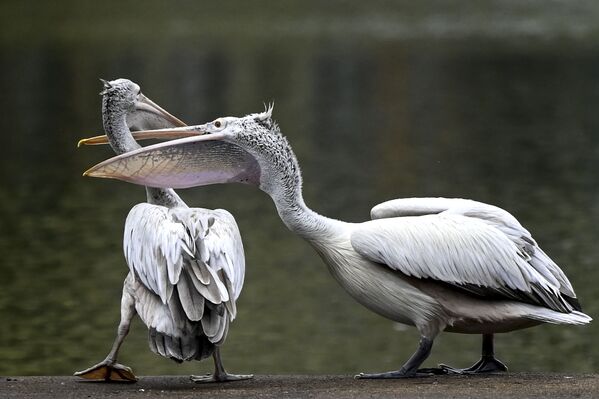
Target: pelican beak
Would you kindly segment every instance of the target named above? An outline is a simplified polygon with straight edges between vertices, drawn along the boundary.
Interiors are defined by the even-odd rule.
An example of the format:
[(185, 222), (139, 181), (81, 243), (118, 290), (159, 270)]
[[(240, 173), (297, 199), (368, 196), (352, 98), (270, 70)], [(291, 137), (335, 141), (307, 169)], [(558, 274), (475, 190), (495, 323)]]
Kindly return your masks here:
[(87, 138), (81, 139), (78, 141), (77, 146), (78, 148), (84, 145), (99, 145), (108, 144), (108, 140), (106, 135), (102, 135), (98, 136), (95, 136)]
[[(197, 136), (199, 133), (195, 130), (181, 130), (181, 131), (174, 129), (159, 129), (155, 130), (147, 130), (132, 132), (132, 136), (136, 141), (149, 139), (170, 140), (188, 137)], [(78, 147), (85, 145), (101, 145), (108, 144), (108, 139), (106, 135), (99, 135), (101, 136), (96, 136), (79, 140), (77, 146)]]
[[(148, 130), (136, 132), (146, 137), (151, 136), (156, 139), (173, 138), (170, 141), (149, 146), (117, 156), (104, 161), (94, 166), (83, 173), (83, 176), (109, 178), (115, 178), (120, 178), (114, 174), (114, 169), (107, 166), (132, 158), (136, 158), (139, 153), (143, 154), (149, 152), (155, 154), (159, 153), (164, 154), (163, 148), (175, 145), (186, 140), (176, 140), (183, 138), (189, 139), (204, 135), (206, 132), (207, 125), (198, 125), (194, 126), (188, 126), (176, 128)], [(218, 135), (210, 135), (200, 140), (216, 140), (223, 139)]]
[[(145, 118), (152, 118), (156, 120), (154, 123), (158, 123), (161, 127), (165, 126), (184, 127), (188, 125), (168, 112), (147, 97), (140, 93), (139, 98), (135, 104), (135, 111), (140, 114), (145, 116)], [(169, 140), (197, 135), (197, 133), (185, 132), (181, 132), (169, 134), (162, 134), (157, 136), (152, 132), (148, 130), (131, 132), (135, 140), (160, 139), (165, 139)], [(108, 144), (108, 139), (106, 135), (101, 135), (79, 140), (77, 147), (84, 145), (101, 145)]]
[(136, 103), (136, 111), (144, 111), (153, 114), (167, 122), (170, 125), (177, 127), (182, 127), (187, 126), (184, 122), (172, 115), (157, 104), (152, 101), (147, 97), (140, 93), (138, 101)]
[(151, 187), (174, 188), (185, 188), (213, 184), (236, 182), (250, 184), (259, 184), (260, 168), (255, 158), (243, 149), (235, 144), (228, 142), (225, 135), (221, 133), (205, 134), (208, 124), (181, 128), (156, 130), (152, 132), (160, 137), (164, 134), (194, 132), (197, 137), (189, 137), (160, 143), (122, 154), (95, 165), (84, 173), (85, 176), (116, 179)]

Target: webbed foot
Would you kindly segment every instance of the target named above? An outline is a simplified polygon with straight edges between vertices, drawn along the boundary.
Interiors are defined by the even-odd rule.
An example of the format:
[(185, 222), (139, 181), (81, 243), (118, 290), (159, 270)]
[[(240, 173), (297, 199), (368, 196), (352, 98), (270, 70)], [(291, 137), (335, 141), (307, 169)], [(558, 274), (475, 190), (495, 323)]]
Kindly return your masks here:
[(226, 373), (219, 373), (200, 375), (198, 376), (194, 375), (190, 376), (191, 381), (198, 383), (210, 383), (225, 382), (238, 381), (245, 380), (254, 378), (252, 374), (247, 375), (239, 374), (241, 375), (231, 374), (224, 372)]
[(380, 373), (374, 373), (370, 374), (366, 373), (361, 373), (354, 376), (354, 379), (391, 379), (414, 378), (429, 377), (436, 374), (443, 374), (430, 371), (434, 369), (419, 369), (414, 372), (407, 372), (401, 369), (399, 370)]
[(492, 356), (484, 356), (472, 366), (468, 368), (460, 369), (449, 366), (444, 364), (439, 364), (440, 368), (446, 371), (446, 374), (475, 374), (484, 373), (505, 372), (509, 370), (506, 365), (494, 357)]
[(130, 367), (116, 363), (112, 363), (106, 360), (85, 370), (76, 372), (73, 375), (86, 379), (109, 382), (135, 382), (138, 380)]

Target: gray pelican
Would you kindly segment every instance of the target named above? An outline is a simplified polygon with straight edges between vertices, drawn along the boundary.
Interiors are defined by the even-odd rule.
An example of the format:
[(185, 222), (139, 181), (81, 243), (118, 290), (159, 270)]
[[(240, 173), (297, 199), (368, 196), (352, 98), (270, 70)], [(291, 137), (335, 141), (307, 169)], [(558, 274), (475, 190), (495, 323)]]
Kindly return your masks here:
[[(256, 185), (271, 197), (282, 220), (288, 228), (309, 242), (324, 261), (333, 277), (357, 301), (372, 311), (397, 322), (415, 326), (421, 335), (417, 350), (400, 369), (384, 373), (360, 374), (356, 378), (400, 378), (451, 372), (469, 373), (504, 370), (505, 366), (493, 356), (493, 334), (525, 328), (544, 323), (581, 325), (589, 323), (592, 319), (582, 312), (571, 284), (560, 269), (539, 247), (528, 231), (509, 213), (497, 207), (465, 199), (426, 198), (398, 199), (376, 205), (371, 212), (372, 220), (360, 223), (348, 223), (319, 215), (305, 205), (302, 195), (302, 180), (298, 162), (288, 142), (272, 119), (272, 107), (263, 112), (242, 117), (224, 117), (203, 125), (162, 130), (163, 134), (194, 131), (202, 136), (184, 138), (151, 146), (109, 159), (89, 169), (84, 175), (116, 179), (159, 187), (171, 186), (181, 188), (210, 184), (237, 182)], [(460, 370), (442, 366), (438, 369), (418, 369), (430, 353), (435, 337), (442, 331), (483, 335), (482, 359), (469, 369)]]
[[(117, 363), (117, 353), (129, 330), (130, 323), (136, 312), (149, 330), (149, 346), (153, 352), (176, 361), (200, 360), (212, 355), (216, 369), (213, 374), (190, 377), (194, 382), (229, 381), (249, 378), (253, 376), (228, 374), (222, 364), (219, 347), (225, 340), (230, 322), (236, 317), (236, 302), (241, 292), (245, 271), (244, 251), (238, 227), (232, 215), (224, 210), (189, 208), (173, 189), (146, 187), (147, 201), (133, 207), (126, 220), (124, 232), (124, 253), (130, 271), (124, 282), (121, 304), (121, 319), (112, 349), (104, 361), (74, 375), (85, 378), (135, 382), (136, 378), (129, 367)], [(115, 153), (121, 154), (141, 148), (131, 134), (128, 125), (136, 128), (185, 126), (186, 125), (143, 95), (138, 85), (125, 78), (104, 83), (102, 103), (103, 123), (106, 135), (83, 140), (79, 144), (101, 144), (108, 140)]]

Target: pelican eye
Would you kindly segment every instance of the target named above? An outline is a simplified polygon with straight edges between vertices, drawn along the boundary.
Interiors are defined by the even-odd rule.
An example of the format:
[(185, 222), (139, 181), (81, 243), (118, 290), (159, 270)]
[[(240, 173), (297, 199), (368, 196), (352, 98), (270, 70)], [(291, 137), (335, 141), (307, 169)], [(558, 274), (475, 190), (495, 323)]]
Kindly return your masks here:
[(216, 128), (220, 128), (222, 125), (221, 121), (218, 120), (214, 122), (214, 125)]

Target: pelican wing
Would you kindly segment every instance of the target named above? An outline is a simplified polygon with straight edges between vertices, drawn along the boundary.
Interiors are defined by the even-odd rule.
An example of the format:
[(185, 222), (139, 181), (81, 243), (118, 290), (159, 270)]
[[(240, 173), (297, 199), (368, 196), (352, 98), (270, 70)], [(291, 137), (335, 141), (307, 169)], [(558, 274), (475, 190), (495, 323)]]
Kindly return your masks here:
[(377, 205), (371, 210), (371, 219), (377, 219), (407, 216), (418, 216), (445, 213), (462, 215), (483, 220), (499, 229), (528, 253), (533, 251), (532, 247), (536, 245), (529, 232), (508, 212), (498, 207), (491, 205), (467, 199), (451, 198), (407, 198), (391, 200)]
[(357, 252), (368, 259), (386, 266), (412, 277), (434, 280), (483, 297), (505, 298), (529, 302), (564, 312), (570, 312), (573, 307), (560, 293), (560, 287), (553, 278), (548, 278), (531, 265), (531, 256), (499, 228), (483, 219), (445, 211), (431, 215), (398, 217), (375, 220), (363, 223), (351, 234), (351, 244)]
[(573, 299), (576, 298), (573, 288), (567, 277), (555, 262), (551, 260), (537, 244), (528, 230), (523, 227), (513, 215), (501, 208), (473, 200), (454, 198), (407, 198), (387, 201), (372, 208), (371, 213), (372, 219), (377, 219), (407, 216), (417, 216), (435, 214), (446, 214), (461, 215), (471, 218), (480, 220), (504, 233), (520, 250), (531, 266), (553, 285), (559, 287), (561, 293)]
[[(235, 301), (239, 296), (244, 276), (244, 258), (240, 235), (234, 220), (228, 212), (220, 210), (214, 211), (195, 208), (176, 208), (172, 209), (146, 203), (136, 205), (130, 212), (125, 225), (124, 240), (124, 251), (130, 270), (145, 287), (160, 298), (162, 303), (169, 306), (174, 318), (186, 318), (192, 321), (202, 320), (202, 325), (215, 318), (214, 314), (224, 315), (223, 306), (228, 309), (232, 320), (236, 314)], [(203, 328), (223, 333), (229, 320), (218, 320), (218, 324), (222, 327), (207, 326)], [(205, 313), (208, 308), (210, 316)], [(181, 314), (181, 307), (185, 314)]]
[[(188, 232), (195, 240), (194, 257), (196, 261), (193, 269), (199, 282), (204, 283), (207, 279), (206, 270), (220, 284), (224, 286), (228, 297), (233, 307), (241, 292), (245, 275), (245, 264), (244, 251), (240, 233), (234, 217), (228, 211), (220, 209), (214, 210), (202, 210), (195, 208), (175, 208), (170, 211), (174, 219), (186, 225)], [(202, 262), (209, 267), (204, 268), (200, 263)], [(201, 267), (195, 268), (195, 264)], [(232, 316), (236, 316), (233, 311)]]

